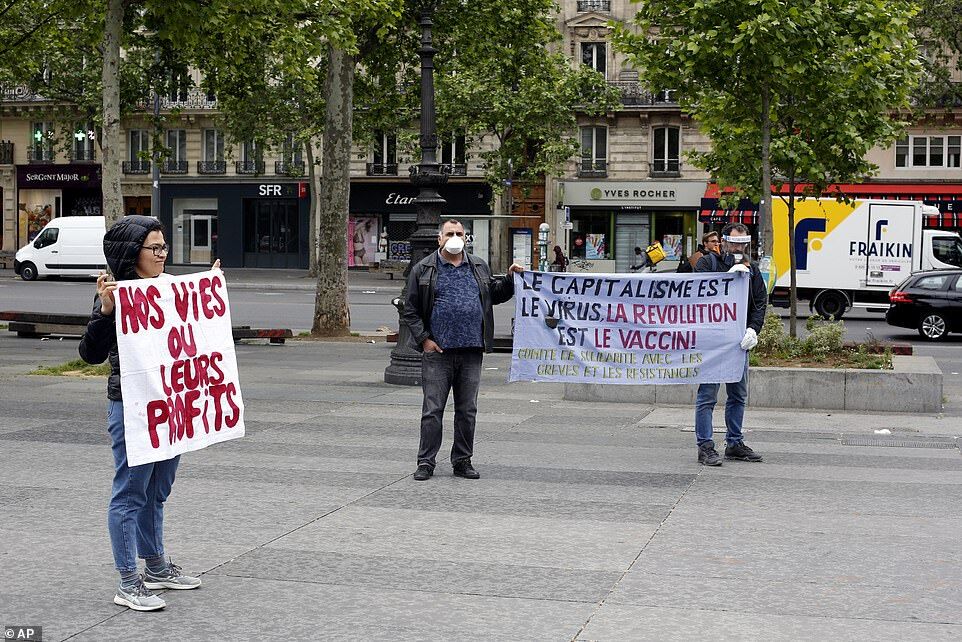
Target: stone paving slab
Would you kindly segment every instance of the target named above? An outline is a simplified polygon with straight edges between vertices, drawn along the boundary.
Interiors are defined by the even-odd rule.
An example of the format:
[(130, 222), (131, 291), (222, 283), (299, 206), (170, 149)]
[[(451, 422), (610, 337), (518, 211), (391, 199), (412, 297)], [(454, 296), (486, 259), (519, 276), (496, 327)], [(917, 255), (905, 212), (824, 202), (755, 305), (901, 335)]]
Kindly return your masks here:
[(713, 601), (715, 596), (705, 593), (706, 599), (711, 600), (716, 609), (654, 607), (617, 604), (605, 604), (591, 620), (576, 640), (596, 642), (614, 642), (622, 640), (650, 641), (655, 642), (704, 639), (737, 640), (804, 641), (846, 640), (901, 641), (909, 639), (924, 640), (935, 642), (958, 640), (962, 632), (962, 628), (957, 625), (907, 622), (886, 619), (880, 620), (848, 619), (840, 617), (790, 616), (747, 612), (742, 608), (727, 610), (725, 604)]

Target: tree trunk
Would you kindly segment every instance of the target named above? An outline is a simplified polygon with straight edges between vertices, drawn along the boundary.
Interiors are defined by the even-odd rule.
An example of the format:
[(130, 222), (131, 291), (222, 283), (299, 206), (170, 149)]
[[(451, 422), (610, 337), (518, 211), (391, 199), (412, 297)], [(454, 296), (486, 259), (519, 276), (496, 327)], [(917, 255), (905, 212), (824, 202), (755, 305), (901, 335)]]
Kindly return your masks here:
[(305, 149), (308, 167), (309, 193), (309, 276), (316, 278), (318, 274), (318, 256), (319, 250), (318, 233), (318, 197), (317, 175), (314, 160), (313, 142), (309, 139), (305, 143)]
[(313, 336), (344, 336), (350, 333), (350, 314), (347, 297), (347, 226), (350, 186), (350, 159), (352, 139), (353, 88), (355, 65), (354, 57), (335, 47), (328, 46), (329, 61), (325, 83), (326, 107), (322, 155), (322, 180), (320, 188), (319, 221), (319, 238), (324, 239), (323, 247), (318, 253), (314, 320), (311, 332)]
[(795, 238), (795, 171), (792, 167), (789, 178), (789, 184), (790, 192), (788, 198), (788, 236), (789, 258), (790, 280), (790, 314), (789, 333), (792, 338), (797, 337), (797, 284)]
[(770, 86), (766, 83), (761, 84), (761, 130), (762, 136), (761, 163), (762, 167), (761, 186), (761, 196), (758, 214), (758, 250), (762, 256), (773, 256), (773, 226), (771, 201), (772, 197), (771, 184), (771, 161), (770, 157), (771, 139), (771, 120), (770, 116), (771, 96)]
[(124, 211), (121, 187), (121, 170), (119, 155), (121, 145), (120, 122), (120, 42), (124, 16), (123, 0), (108, 0), (103, 40), (103, 60), (102, 75), (103, 97), (103, 130), (101, 142), (102, 162), (102, 185), (103, 211), (108, 227), (123, 216)]

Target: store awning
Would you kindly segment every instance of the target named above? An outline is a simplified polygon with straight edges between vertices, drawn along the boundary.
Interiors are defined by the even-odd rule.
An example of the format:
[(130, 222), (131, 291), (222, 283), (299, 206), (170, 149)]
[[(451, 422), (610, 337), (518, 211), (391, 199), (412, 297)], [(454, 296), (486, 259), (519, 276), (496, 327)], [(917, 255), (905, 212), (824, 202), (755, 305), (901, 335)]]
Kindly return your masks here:
[[(925, 226), (932, 228), (955, 228), (962, 227), (962, 183), (864, 183), (862, 184), (832, 184), (824, 193), (824, 197), (834, 197), (841, 194), (854, 199), (909, 200), (924, 202), (939, 209), (939, 215), (926, 217)], [(722, 209), (718, 201), (721, 195), (717, 184), (708, 184), (699, 214), (699, 221), (705, 223), (723, 223), (736, 222), (748, 224), (757, 223), (757, 204), (745, 198), (733, 209)], [(796, 193), (800, 195), (807, 185), (796, 185)], [(783, 189), (782, 193), (787, 194), (789, 190)]]

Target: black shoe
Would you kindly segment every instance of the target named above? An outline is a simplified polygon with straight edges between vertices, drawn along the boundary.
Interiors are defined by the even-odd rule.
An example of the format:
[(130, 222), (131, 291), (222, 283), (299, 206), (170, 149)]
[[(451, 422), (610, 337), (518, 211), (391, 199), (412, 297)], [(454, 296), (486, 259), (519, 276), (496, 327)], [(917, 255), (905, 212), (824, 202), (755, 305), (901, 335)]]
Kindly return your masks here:
[(708, 466), (721, 466), (722, 464), (721, 458), (715, 448), (714, 442), (709, 441), (699, 445), (698, 461), (700, 464)]
[(751, 462), (762, 462), (762, 456), (756, 453), (749, 447), (743, 443), (738, 443), (736, 444), (726, 446), (725, 453), (725, 458), (731, 460), (737, 460)]
[(427, 480), (433, 476), (433, 468), (425, 464), (419, 465), (413, 476), (414, 481), (423, 481)]
[(472, 466), (470, 459), (465, 459), (453, 464), (453, 469), (454, 475), (460, 477), (468, 479), (479, 479), (480, 475), (478, 471)]

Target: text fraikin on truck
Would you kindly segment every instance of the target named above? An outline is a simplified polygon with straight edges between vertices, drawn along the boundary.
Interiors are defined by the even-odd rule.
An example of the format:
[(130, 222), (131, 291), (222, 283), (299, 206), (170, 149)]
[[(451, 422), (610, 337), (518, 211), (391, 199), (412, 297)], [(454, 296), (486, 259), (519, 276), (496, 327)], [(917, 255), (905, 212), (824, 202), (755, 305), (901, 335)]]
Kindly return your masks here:
[(912, 247), (910, 243), (882, 242), (850, 241), (850, 255), (874, 257), (911, 258), (912, 254)]

